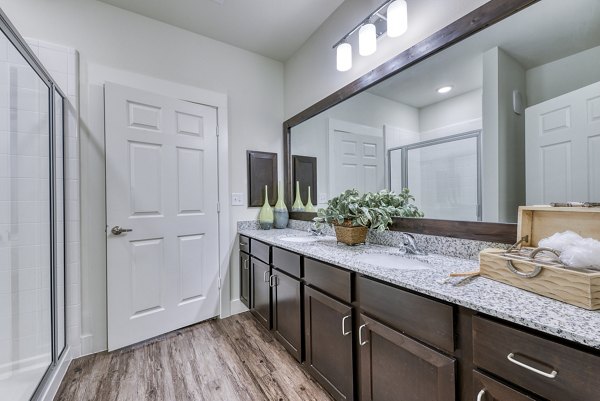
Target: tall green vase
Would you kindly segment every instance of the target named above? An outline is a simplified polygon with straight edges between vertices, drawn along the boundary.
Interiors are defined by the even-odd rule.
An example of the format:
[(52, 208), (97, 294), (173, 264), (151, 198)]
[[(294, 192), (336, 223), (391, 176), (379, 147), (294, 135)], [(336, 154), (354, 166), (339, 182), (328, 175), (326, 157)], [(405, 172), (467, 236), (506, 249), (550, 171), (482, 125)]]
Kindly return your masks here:
[(278, 199), (276, 204), (274, 208), (274, 228), (281, 229), (286, 228), (288, 224), (289, 219), (289, 215), (287, 207), (284, 201), (283, 191), (283, 187), (279, 181), (278, 186)]
[(296, 195), (295, 200), (292, 206), (292, 211), (295, 212), (301, 212), (305, 211), (305, 208), (301, 198), (299, 181), (296, 181)]
[(273, 210), (269, 203), (268, 194), (268, 187), (269, 186), (265, 185), (265, 200), (259, 214), (259, 222), (260, 228), (264, 230), (268, 230), (272, 228), (274, 219)]
[(311, 188), (312, 187), (308, 186), (308, 198), (307, 203), (305, 207), (305, 211), (308, 212), (315, 212), (316, 210), (313, 204), (312, 205), (311, 192)]

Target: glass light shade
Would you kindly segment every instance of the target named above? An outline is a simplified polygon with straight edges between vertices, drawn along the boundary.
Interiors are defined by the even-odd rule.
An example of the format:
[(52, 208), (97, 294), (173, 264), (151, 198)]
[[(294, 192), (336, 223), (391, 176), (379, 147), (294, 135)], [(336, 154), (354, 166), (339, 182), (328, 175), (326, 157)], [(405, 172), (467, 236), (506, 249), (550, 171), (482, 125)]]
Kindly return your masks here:
[(337, 46), (336, 50), (337, 54), (337, 70), (342, 72), (350, 70), (352, 67), (352, 46), (348, 43), (342, 43)]
[(359, 54), (362, 56), (367, 56), (373, 54), (376, 50), (377, 42), (376, 28), (374, 24), (369, 23), (362, 26), (359, 30)]
[(387, 35), (390, 37), (398, 37), (402, 35), (407, 31), (408, 23), (407, 8), (407, 4), (405, 0), (396, 0), (389, 5), (387, 11)]

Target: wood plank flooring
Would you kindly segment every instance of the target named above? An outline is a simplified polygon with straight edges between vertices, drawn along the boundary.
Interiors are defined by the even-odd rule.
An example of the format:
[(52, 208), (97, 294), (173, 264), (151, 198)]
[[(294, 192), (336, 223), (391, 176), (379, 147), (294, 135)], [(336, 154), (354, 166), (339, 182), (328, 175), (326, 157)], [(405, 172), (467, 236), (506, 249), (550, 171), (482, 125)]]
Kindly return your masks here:
[(219, 320), (213, 320), (173, 332), (150, 341), (110, 353), (105, 352), (80, 358), (72, 362), (54, 400), (59, 401), (222, 401), (260, 401), (265, 400), (288, 401), (328, 401), (332, 400), (319, 384), (314, 381), (285, 350), (247, 311), (246, 313)]

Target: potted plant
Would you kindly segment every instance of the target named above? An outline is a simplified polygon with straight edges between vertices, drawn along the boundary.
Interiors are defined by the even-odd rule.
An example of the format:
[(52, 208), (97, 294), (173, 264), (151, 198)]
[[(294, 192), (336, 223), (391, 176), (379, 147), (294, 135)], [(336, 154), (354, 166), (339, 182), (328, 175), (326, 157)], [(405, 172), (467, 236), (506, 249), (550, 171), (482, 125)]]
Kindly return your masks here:
[(394, 217), (423, 217), (423, 213), (413, 204), (414, 198), (406, 187), (401, 193), (384, 190), (377, 192), (370, 192), (360, 195), (357, 190), (353, 189), (348, 190), (328, 201), (327, 208), (317, 210), (317, 216), (313, 220), (319, 225), (327, 223), (334, 225), (337, 241), (350, 245), (365, 243), (369, 228), (381, 231), (387, 230), (391, 224)]

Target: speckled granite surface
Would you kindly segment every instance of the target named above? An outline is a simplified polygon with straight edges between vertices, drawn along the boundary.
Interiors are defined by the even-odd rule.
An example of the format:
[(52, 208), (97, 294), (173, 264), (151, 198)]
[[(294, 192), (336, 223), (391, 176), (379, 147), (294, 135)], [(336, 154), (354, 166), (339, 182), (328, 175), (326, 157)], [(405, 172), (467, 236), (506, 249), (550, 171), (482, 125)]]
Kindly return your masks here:
[(256, 230), (242, 226), (239, 233), (319, 260), (337, 265), (362, 274), (477, 311), (598, 349), (600, 349), (600, 311), (589, 311), (541, 296), (482, 277), (464, 280), (454, 279), (445, 282), (449, 273), (470, 271), (479, 269), (477, 261), (433, 254), (426, 256), (409, 256), (426, 262), (431, 265), (431, 269), (421, 270), (409, 270), (394, 268), (386, 268), (357, 261), (356, 256), (366, 253), (399, 253), (398, 248), (372, 244), (351, 247), (337, 243), (334, 238), (328, 237), (309, 243), (294, 243), (281, 240), (284, 236), (307, 236), (307, 232), (293, 229), (273, 230)]

